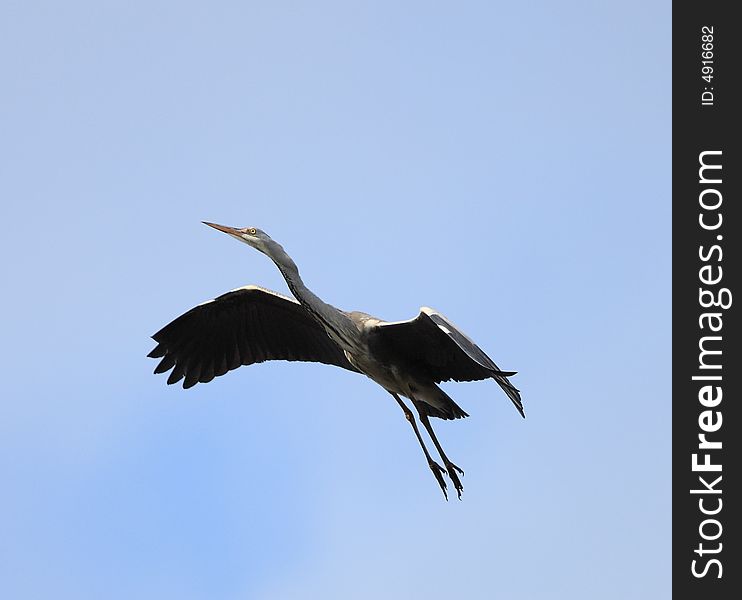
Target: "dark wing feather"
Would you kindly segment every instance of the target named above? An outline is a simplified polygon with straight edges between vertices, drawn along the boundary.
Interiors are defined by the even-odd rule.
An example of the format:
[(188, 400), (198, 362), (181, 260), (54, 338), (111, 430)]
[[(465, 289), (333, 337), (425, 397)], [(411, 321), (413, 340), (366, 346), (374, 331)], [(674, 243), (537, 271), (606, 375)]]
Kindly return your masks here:
[(325, 331), (296, 301), (271, 291), (255, 286), (247, 286), (222, 295), (215, 299), (195, 307), (177, 318), (152, 336), (158, 345), (149, 353), (149, 357), (162, 359), (153, 372), (163, 373), (173, 369), (167, 380), (168, 385), (184, 379), (183, 387), (188, 388), (200, 382), (204, 383), (240, 366), (271, 360), (307, 361), (324, 363), (356, 371), (346, 358), (343, 352), (328, 336)]
[(502, 371), (474, 342), (444, 316), (436, 311), (424, 306), (417, 317), (408, 321), (380, 323), (372, 334), (379, 348), (389, 347), (406, 362), (427, 375), (436, 383), (449, 380), (462, 381), (471, 381), (493, 378), (507, 394), (522, 416), (525, 416), (519, 391), (509, 382), (508, 377), (516, 373)]

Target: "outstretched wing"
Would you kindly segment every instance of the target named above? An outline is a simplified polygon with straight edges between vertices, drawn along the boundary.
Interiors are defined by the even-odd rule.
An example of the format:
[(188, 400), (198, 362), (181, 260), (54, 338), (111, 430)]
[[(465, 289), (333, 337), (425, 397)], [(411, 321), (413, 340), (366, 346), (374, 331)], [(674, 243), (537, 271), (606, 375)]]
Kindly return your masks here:
[(304, 361), (319, 362), (342, 367), (352, 371), (356, 370), (347, 360), (343, 352), (328, 336), (325, 331), (296, 301), (260, 287), (250, 285), (229, 292), (195, 307), (174, 320), (152, 336), (158, 344), (147, 356), (162, 359), (154, 371), (157, 375), (173, 369), (166, 382), (170, 385), (184, 378), (183, 387), (188, 389), (199, 382), (205, 383), (240, 366), (271, 360)]
[(508, 377), (514, 375), (514, 372), (503, 372), (471, 339), (440, 313), (428, 307), (422, 307), (417, 317), (408, 321), (379, 323), (371, 334), (370, 343), (377, 349), (389, 348), (414, 368), (424, 373), (436, 382), (452, 380), (459, 381), (469, 381), (493, 378), (505, 392), (524, 418), (524, 411), (519, 391), (509, 382)]

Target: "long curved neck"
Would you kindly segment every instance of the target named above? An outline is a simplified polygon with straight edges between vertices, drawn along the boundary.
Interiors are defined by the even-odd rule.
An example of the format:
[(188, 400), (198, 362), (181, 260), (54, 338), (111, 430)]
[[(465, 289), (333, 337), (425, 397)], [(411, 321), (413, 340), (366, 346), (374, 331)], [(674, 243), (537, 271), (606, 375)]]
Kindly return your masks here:
[(277, 266), (284, 278), (292, 294), (311, 315), (316, 320), (324, 327), (330, 337), (334, 338), (337, 344), (343, 342), (347, 345), (353, 345), (354, 337), (351, 332), (356, 329), (354, 323), (343, 313), (336, 308), (324, 302), (307, 287), (300, 276), (298, 268), (295, 263), (278, 243), (270, 248), (269, 256)]

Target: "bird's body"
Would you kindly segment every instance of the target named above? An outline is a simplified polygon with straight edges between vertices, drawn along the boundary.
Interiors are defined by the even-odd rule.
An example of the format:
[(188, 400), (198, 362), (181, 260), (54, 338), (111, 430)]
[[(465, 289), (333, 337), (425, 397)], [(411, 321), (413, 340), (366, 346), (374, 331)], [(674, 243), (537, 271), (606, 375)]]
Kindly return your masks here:
[[(501, 371), (479, 347), (443, 315), (424, 306), (417, 317), (407, 321), (387, 322), (362, 312), (345, 312), (324, 302), (305, 286), (293, 261), (278, 244), (261, 231), (253, 228), (238, 229), (206, 223), (267, 254), (278, 267), (296, 300), (254, 285), (245, 286), (191, 309), (152, 336), (158, 345), (148, 356), (161, 359), (154, 373), (161, 373), (173, 369), (168, 378), (169, 385), (182, 379), (186, 389), (200, 382), (204, 383), (237, 367), (267, 360), (295, 360), (321, 362), (365, 374), (395, 397), (413, 428), (431, 468), (445, 495), (447, 490), (442, 475), (448, 473), (460, 497), (463, 488), (456, 472), (464, 473), (446, 457), (434, 434), (428, 418), (456, 419), (468, 416), (437, 384), (446, 380), (467, 381), (494, 378), (524, 417), (519, 391), (507, 379), (515, 373)], [(429, 455), (412, 414), (399, 396), (411, 399), (447, 468), (441, 468)]]

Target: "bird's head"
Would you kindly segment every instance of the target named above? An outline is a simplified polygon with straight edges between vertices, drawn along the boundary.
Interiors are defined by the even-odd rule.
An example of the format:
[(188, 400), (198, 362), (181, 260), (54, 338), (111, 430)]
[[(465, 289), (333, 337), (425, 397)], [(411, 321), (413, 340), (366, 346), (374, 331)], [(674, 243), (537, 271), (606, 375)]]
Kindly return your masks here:
[(298, 269), (295, 264), (282, 247), (263, 231), (254, 227), (236, 228), (216, 224), (208, 222), (202, 222), (213, 228), (225, 233), (238, 240), (245, 243), (271, 258), (278, 267), (285, 273), (286, 270), (295, 271), (298, 275)]
[(245, 243), (262, 252), (268, 255), (268, 245), (274, 241), (263, 231), (254, 227), (236, 228), (230, 227), (208, 222), (202, 222), (213, 228), (225, 233), (238, 240)]

